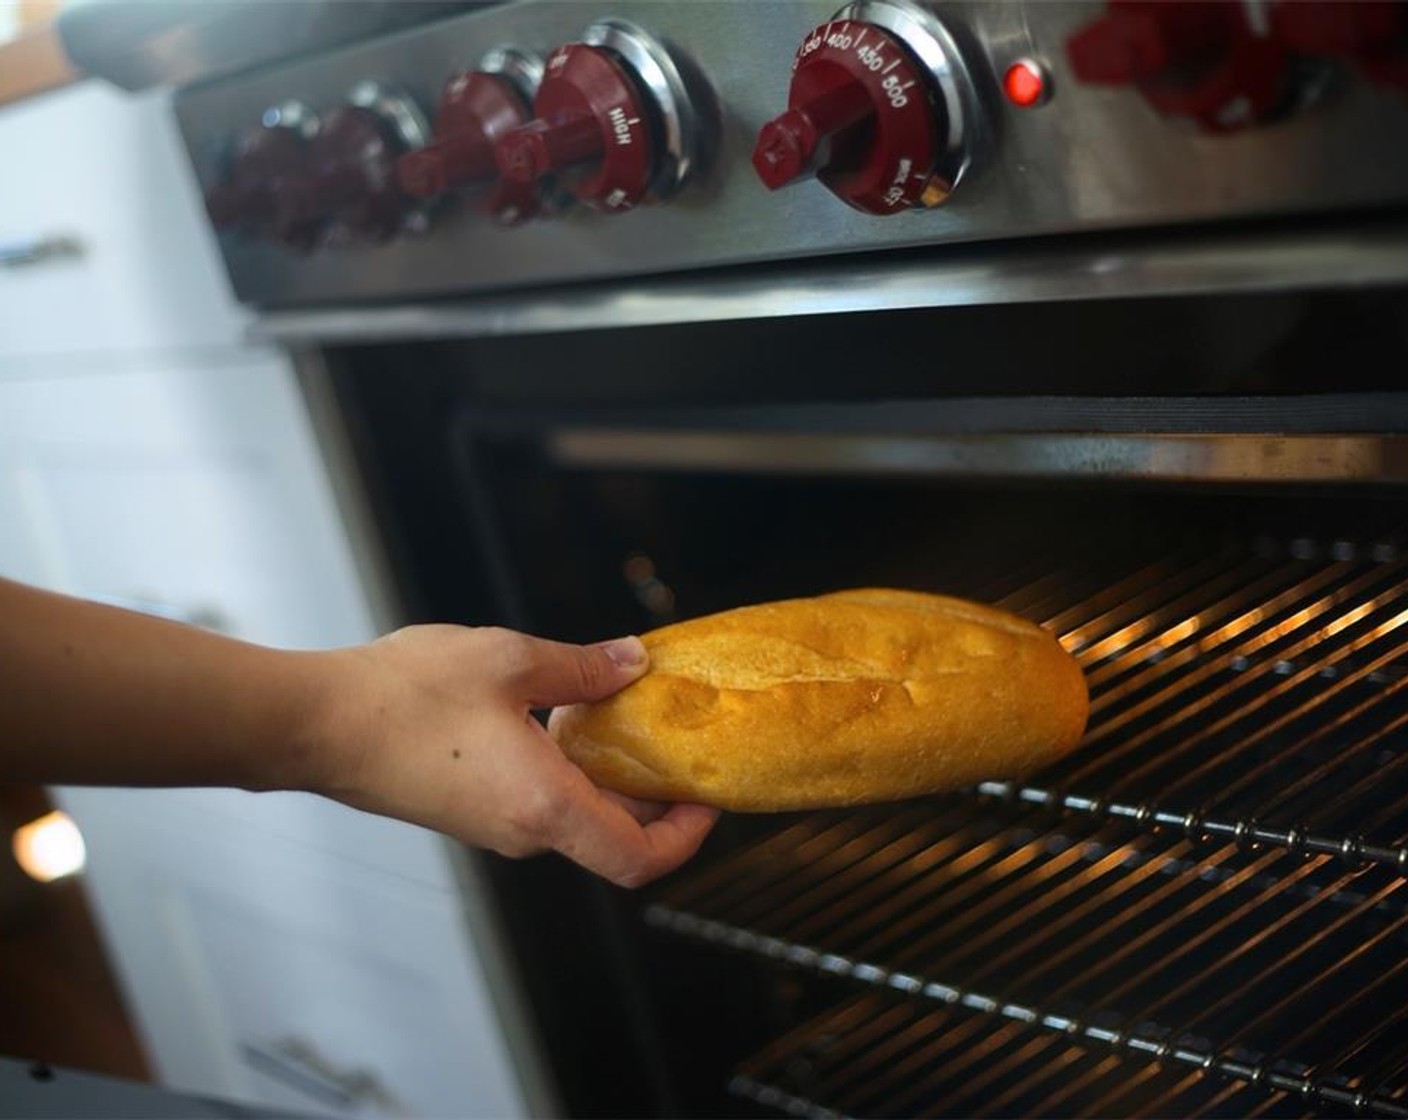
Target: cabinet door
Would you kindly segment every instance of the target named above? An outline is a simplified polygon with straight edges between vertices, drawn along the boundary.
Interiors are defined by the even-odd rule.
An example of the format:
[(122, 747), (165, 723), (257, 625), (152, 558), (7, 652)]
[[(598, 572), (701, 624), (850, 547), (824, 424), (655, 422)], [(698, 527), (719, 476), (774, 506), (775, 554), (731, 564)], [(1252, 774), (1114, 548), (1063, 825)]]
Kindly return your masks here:
[(287, 360), (277, 352), (244, 351), (206, 359), (150, 358), (126, 368), (0, 377), (0, 496), (21, 520), (8, 526), (0, 543), (0, 571), (10, 560), (4, 541), (24, 544), (29, 568), (12, 574), (77, 594), (160, 604), (180, 614), (205, 617), (243, 638), (288, 646), (327, 646), (361, 641), (371, 636), (372, 624)]
[[(228, 1095), (282, 1108), (356, 1115), (520, 1115), (525, 1109), (476, 943), (461, 920), (462, 896), (447, 841), (432, 833), (301, 793), (256, 795), (237, 790), (74, 790), (58, 792), (89, 843), (88, 883), (115, 964), (164, 1083), (187, 1091)], [(0, 573), (72, 593), (112, 599), (212, 624), (245, 639), (290, 647), (322, 647), (364, 641), (373, 635), (371, 615), (287, 361), (278, 354), (229, 352), (219, 362), (144, 361), (116, 370), (0, 372)]]
[[(107, 600), (215, 627), (243, 639), (285, 647), (314, 648), (353, 644), (374, 637), (373, 623), (285, 357), (253, 353), (194, 368), (151, 362), (128, 372), (0, 379), (0, 574), (73, 594)], [(270, 838), (359, 860), (362, 864), (446, 890), (454, 888), (439, 838), (413, 827), (298, 794), (256, 797), (237, 790), (171, 792), (170, 798), (196, 804), (212, 823), (255, 822)]]
[[(154, 362), (123, 372), (0, 379), (0, 575), (212, 626), (243, 639), (284, 647), (322, 648), (363, 642), (374, 636), (372, 620), (285, 357), (253, 353), (197, 368)], [(454, 885), (437, 837), (408, 825), (359, 813), (319, 799), (292, 794), (261, 798), (229, 790), (171, 793), (197, 803), (213, 822), (256, 822), (272, 837), (362, 860), (363, 864), (448, 890)]]
[(55, 236), (72, 240), (79, 251), (0, 269), (0, 368), (16, 355), (90, 354), (108, 360), (123, 352), (221, 347), (239, 343), (249, 317), (232, 300), (197, 187), (182, 150), (167, 94), (125, 95), (100, 82), (89, 82), (0, 109), (0, 149), (8, 153), (0, 207), (0, 244), (14, 248)]
[(72, 789), (59, 794), (66, 808), (84, 824), (91, 855), (90, 891), (165, 1083), (186, 1091), (216, 1093), (281, 1108), (363, 1116), (521, 1115), (524, 1111), (483, 973), (470, 948), (457, 896), (329, 856), (270, 841), (259, 829), (244, 825), (211, 829), (204, 815), (175, 806), (161, 792)]

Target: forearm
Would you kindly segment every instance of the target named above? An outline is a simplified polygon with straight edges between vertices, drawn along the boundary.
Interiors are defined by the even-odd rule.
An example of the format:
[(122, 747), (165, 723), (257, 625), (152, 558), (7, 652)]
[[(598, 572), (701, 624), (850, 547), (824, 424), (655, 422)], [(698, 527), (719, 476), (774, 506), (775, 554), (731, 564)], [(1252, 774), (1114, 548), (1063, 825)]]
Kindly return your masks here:
[(54, 784), (231, 785), (255, 789), (310, 786), (317, 763), (311, 729), (321, 701), (319, 655), (271, 650), (160, 619), (48, 593), (0, 579), (0, 780), (27, 780)]

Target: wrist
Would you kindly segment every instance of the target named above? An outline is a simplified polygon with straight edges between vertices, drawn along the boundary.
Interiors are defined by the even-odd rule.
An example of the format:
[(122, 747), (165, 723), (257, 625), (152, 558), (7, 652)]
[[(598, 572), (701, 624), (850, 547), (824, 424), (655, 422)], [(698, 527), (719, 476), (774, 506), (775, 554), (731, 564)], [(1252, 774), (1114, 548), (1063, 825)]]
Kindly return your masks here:
[(339, 760), (349, 717), (346, 710), (348, 698), (356, 692), (347, 685), (349, 650), (283, 651), (277, 654), (273, 694), (276, 698), (268, 715), (274, 732), (265, 739), (270, 748), (248, 787), (259, 791), (289, 790), (322, 794), (335, 794), (346, 769)]

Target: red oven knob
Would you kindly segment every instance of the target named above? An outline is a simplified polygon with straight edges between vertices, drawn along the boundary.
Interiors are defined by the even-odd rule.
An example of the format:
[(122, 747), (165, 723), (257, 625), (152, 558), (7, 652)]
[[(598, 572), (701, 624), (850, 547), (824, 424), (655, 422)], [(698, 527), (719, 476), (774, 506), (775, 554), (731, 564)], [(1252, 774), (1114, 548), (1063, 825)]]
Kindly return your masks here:
[(261, 124), (237, 137), (222, 177), (205, 195), (207, 210), (215, 227), (222, 231), (236, 231), (304, 251), (312, 246), (317, 232), (316, 224), (301, 220), (290, 204), (287, 184), (308, 174), (310, 157), (309, 140), (317, 131), (318, 119), (305, 105), (290, 101), (265, 111)]
[(493, 147), (497, 138), (529, 121), (531, 101), (541, 80), (544, 67), (540, 58), (507, 46), (489, 52), (474, 70), (457, 75), (446, 83), (436, 115), (432, 140), (425, 147), (404, 154), (396, 164), (400, 188), (415, 199), (430, 199), (457, 188), (480, 187), (475, 207), (506, 225), (530, 219), (539, 207), (536, 185), (506, 180), (499, 176)]
[(350, 92), (347, 103), (328, 111), (311, 143), (309, 174), (288, 184), (295, 212), (304, 220), (324, 223), (328, 240), (383, 240), (404, 229), (413, 229), (425, 223), (424, 211), (401, 189), (396, 174), (397, 159), (407, 151), (425, 145), (429, 131), (416, 105), (407, 97), (375, 82), (363, 81)]
[(963, 57), (947, 27), (927, 9), (904, 0), (869, 0), (848, 5), (830, 22), (810, 32), (795, 55), (787, 111), (762, 127), (751, 159), (765, 186), (774, 190), (812, 174), (847, 204), (870, 214), (885, 215), (941, 203), (948, 198), (971, 162), (980, 121), (975, 93)]
[(663, 199), (675, 193), (694, 169), (698, 124), (691, 98), (669, 50), (642, 29), (623, 20), (610, 19), (590, 26), (581, 41), (559, 47), (550, 55), (533, 106), (535, 119), (505, 134), (494, 148), (498, 167), (507, 181), (526, 184), (552, 176), (576, 199), (609, 213), (628, 210), (648, 198)]
[(1356, 66), (1371, 82), (1408, 91), (1408, 4), (1401, 0), (1361, 0), (1355, 3), (1332, 3), (1325, 0), (1283, 0), (1270, 9), (1272, 35), (1298, 55), (1340, 58)]
[(1225, 132), (1252, 126), (1269, 118), (1288, 104), (1291, 91), (1290, 55), (1283, 46), (1252, 20), (1253, 5), (1206, 0), (1110, 0), (1105, 13), (1076, 32), (1067, 42), (1067, 53), (1076, 77), (1087, 84), (1134, 85), (1155, 108), (1166, 115), (1190, 118), (1206, 131)]

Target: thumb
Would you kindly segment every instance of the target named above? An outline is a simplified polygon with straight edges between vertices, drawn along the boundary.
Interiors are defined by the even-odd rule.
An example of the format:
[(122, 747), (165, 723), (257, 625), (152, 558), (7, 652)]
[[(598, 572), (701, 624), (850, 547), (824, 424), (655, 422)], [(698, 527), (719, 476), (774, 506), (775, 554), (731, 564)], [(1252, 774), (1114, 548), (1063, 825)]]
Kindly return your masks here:
[(638, 637), (631, 636), (586, 646), (539, 640), (534, 642), (533, 658), (513, 683), (518, 698), (535, 709), (605, 699), (638, 679), (648, 669), (648, 655), (644, 645)]

